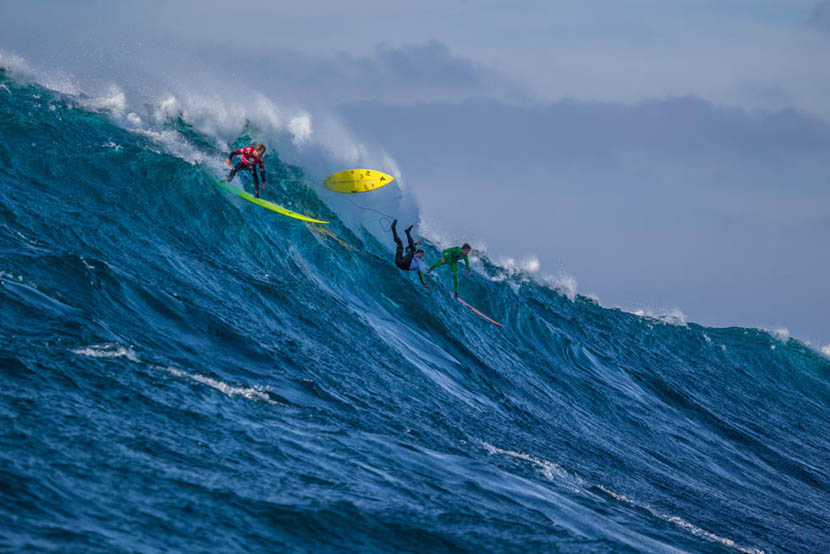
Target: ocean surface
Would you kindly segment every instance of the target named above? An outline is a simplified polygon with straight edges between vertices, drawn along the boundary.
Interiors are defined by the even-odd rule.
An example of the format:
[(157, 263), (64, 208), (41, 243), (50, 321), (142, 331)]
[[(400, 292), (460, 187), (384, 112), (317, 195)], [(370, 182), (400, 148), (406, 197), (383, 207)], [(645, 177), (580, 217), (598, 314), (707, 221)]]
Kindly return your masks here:
[[(392, 265), (392, 241), (346, 224), (304, 168), (282, 162), (279, 147), (269, 151), (267, 199), (302, 213), (333, 221), (328, 231), (274, 214), (214, 186), (225, 151), (177, 118), (143, 133), (128, 130), (80, 99), (15, 80), (0, 71), (0, 552), (758, 552), (830, 553), (830, 361), (798, 340), (756, 329), (717, 328), (635, 315), (539, 282), (522, 271), (501, 267), (479, 252), (470, 277), (460, 272), (462, 297), (506, 326), (498, 329), (452, 299), (446, 267), (429, 276), (430, 291)], [(159, 139), (172, 137), (192, 154), (185, 161)], [(426, 240), (427, 261), (438, 257), (437, 243)], [(236, 144), (259, 140), (254, 130)]]

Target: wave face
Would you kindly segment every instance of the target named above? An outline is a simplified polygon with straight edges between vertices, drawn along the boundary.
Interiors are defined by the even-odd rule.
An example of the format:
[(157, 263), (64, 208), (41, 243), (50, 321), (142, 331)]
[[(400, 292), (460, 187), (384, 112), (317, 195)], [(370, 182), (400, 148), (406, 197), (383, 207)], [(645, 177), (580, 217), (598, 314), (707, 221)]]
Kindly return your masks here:
[[(675, 324), (606, 308), (582, 296), (571, 297), (480, 257), (472, 277), (460, 275), (464, 298), (506, 325), (502, 330), (468, 312), (449, 296), (450, 274), (437, 271), (427, 292), (393, 266), (389, 244), (350, 230), (312, 190), (302, 170), (270, 156), (267, 198), (309, 215), (332, 219), (331, 234), (253, 206), (214, 187), (216, 172), (166, 153), (148, 136), (128, 132), (60, 95), (0, 76), (0, 490), (0, 544), (3, 550), (187, 552), (227, 551), (616, 552), (827, 552), (830, 505), (830, 362), (799, 342), (758, 330)], [(206, 159), (222, 160), (211, 140), (180, 133)], [(436, 259), (436, 247), (427, 243), (427, 259)]]

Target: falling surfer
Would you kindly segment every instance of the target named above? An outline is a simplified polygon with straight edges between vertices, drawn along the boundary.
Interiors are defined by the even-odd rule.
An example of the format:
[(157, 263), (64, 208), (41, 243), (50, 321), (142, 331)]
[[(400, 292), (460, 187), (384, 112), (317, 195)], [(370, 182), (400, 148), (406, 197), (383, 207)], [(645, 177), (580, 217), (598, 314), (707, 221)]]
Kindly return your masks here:
[[(231, 151), (225, 163), (226, 167), (230, 165), (234, 156), (239, 155), (241, 160), (232, 168), (225, 182), (231, 182), (238, 171), (249, 171), (253, 176), (255, 187), (255, 197), (260, 198), (260, 178), (261, 176), (262, 190), (266, 188), (264, 157), (266, 148), (263, 144), (259, 143), (255, 147), (251, 146), (245, 147)], [(257, 175), (257, 165), (259, 168), (259, 175)]]
[(471, 272), (469, 265), (468, 255), (471, 249), (470, 245), (466, 243), (459, 247), (453, 247), (443, 250), (441, 254), (441, 258), (431, 266), (429, 267), (428, 272), (432, 272), (436, 268), (442, 265), (448, 264), (453, 274), (454, 288), (454, 296), (458, 299), (458, 262), (463, 259), (465, 263), (466, 272), (469, 276)]
[(423, 249), (416, 249), (416, 246), (421, 245), (420, 241), (414, 242), (410, 233), (413, 226), (406, 228), (405, 233), (409, 243), (404, 251), (404, 246), (396, 231), (397, 220), (394, 220), (391, 227), (393, 238), (396, 244), (396, 250), (395, 263), (398, 268), (405, 271), (417, 271), (421, 284), (428, 289), (429, 287), (424, 280), (423, 273), (427, 271), (426, 265), (423, 259), (425, 253)]

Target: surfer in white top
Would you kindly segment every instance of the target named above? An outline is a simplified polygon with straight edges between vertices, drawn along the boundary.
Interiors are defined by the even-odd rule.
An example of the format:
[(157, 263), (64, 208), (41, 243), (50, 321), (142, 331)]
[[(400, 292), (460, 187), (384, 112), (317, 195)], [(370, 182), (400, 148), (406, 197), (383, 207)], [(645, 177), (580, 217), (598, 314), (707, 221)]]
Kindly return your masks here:
[(421, 244), (421, 240), (416, 242), (412, 239), (410, 232), (413, 226), (406, 228), (405, 233), (407, 237), (408, 243), (404, 254), (404, 246), (396, 231), (397, 220), (394, 220), (391, 227), (393, 238), (396, 244), (396, 250), (395, 263), (398, 268), (405, 271), (417, 271), (421, 283), (425, 288), (430, 288), (424, 281), (423, 273), (427, 271), (427, 267), (423, 259), (425, 253), (423, 249), (416, 249), (417, 246)]

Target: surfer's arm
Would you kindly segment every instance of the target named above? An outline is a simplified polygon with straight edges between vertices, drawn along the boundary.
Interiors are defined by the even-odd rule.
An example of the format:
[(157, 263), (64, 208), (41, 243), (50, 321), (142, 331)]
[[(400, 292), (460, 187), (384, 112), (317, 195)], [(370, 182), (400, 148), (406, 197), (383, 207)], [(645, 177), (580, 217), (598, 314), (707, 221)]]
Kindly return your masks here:
[(467, 255), (465, 255), (464, 254), (463, 259), (465, 263), (465, 266), (467, 274), (470, 274), (470, 267), (469, 260)]
[(236, 149), (238, 150), (231, 150), (229, 154), (226, 161), (226, 165), (229, 165), (232, 161), (232, 160), (235, 155), (239, 155), (241, 153), (241, 149)]
[(262, 183), (264, 189), (265, 187), (266, 179), (264, 162), (260, 160), (259, 165), (260, 172), (260, 176)]
[(421, 283), (425, 288), (430, 288), (429, 285), (426, 284), (424, 279), (423, 274), (421, 271), (418, 271), (418, 275)]

